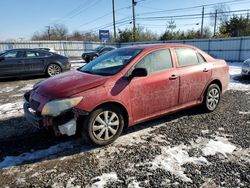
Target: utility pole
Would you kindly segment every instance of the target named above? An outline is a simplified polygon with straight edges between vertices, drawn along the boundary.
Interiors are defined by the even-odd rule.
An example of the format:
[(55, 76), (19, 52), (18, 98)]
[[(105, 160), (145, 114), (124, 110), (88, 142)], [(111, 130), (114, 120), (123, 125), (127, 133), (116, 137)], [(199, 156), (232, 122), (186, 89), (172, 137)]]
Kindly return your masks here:
[(50, 40), (50, 34), (51, 26), (46, 26), (48, 35), (48, 40)]
[(135, 7), (137, 3), (137, 2), (134, 1), (136, 0), (132, 0), (132, 7), (133, 21), (133, 38), (135, 43), (136, 39), (136, 30), (135, 15)]
[(215, 11), (215, 15), (214, 28), (214, 37), (216, 35), (216, 31), (217, 23), (217, 10)]
[(203, 5), (202, 11), (202, 15), (201, 28), (201, 38), (203, 38), (203, 32), (204, 18), (204, 7)]
[(115, 17), (115, 7), (114, 0), (112, 0), (113, 16), (113, 24), (114, 36), (115, 42), (116, 40), (116, 30)]

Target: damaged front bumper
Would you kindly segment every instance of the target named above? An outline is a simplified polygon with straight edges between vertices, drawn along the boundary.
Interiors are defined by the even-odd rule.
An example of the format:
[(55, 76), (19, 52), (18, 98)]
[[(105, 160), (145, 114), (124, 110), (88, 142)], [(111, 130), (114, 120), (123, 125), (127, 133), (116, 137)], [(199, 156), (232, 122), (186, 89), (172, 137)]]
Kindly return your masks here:
[(71, 136), (75, 134), (76, 134), (77, 120), (78, 117), (84, 115), (88, 115), (89, 113), (88, 112), (77, 109), (74, 108), (63, 113), (55, 117), (49, 116), (42, 116), (39, 112), (35, 112), (32, 108), (30, 108), (29, 102), (26, 101), (23, 106), (25, 118), (33, 125), (39, 128), (47, 128), (51, 126), (52, 126), (56, 136), (62, 135), (66, 135)]

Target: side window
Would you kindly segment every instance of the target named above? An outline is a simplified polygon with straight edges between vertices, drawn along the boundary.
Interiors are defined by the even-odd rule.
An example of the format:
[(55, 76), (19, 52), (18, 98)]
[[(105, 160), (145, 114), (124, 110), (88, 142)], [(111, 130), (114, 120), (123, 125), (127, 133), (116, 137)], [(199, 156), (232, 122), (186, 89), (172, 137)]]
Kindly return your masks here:
[(5, 53), (4, 58), (17, 58), (17, 54), (19, 54), (17, 52), (19, 51), (12, 51)]
[(29, 58), (37, 57), (39, 55), (34, 51), (26, 51), (26, 57)]
[(42, 52), (37, 52), (37, 56), (40, 57), (49, 57), (50, 55), (50, 53)]
[(172, 60), (171, 56), (170, 51), (166, 49), (161, 49), (163, 50), (158, 50), (146, 55), (135, 67), (136, 68), (143, 68), (147, 69), (148, 73), (150, 73), (154, 72), (168, 69), (172, 68)]
[(192, 65), (198, 64), (200, 63), (198, 59), (197, 52), (192, 49), (188, 48), (176, 48), (175, 51), (177, 56), (178, 62), (180, 67)]

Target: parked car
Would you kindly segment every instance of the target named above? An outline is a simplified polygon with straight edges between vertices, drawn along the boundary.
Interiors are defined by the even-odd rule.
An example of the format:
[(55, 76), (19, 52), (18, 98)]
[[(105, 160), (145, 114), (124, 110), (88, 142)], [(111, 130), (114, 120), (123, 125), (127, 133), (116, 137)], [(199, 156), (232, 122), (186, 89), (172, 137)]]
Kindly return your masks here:
[(110, 46), (101, 46), (96, 48), (92, 51), (88, 51), (83, 53), (82, 55), (82, 59), (87, 63), (91, 61), (97, 57), (106, 53), (117, 48)]
[(28, 49), (11, 49), (13, 50), (8, 50), (2, 53), (0, 53), (0, 77), (12, 77), (29, 75), (46, 74), (49, 76), (53, 76), (67, 70), (70, 70), (71, 65), (68, 58), (57, 54), (42, 50)]
[(229, 68), (225, 61), (215, 59), (204, 52), (192, 46), (179, 44), (158, 44), (156, 45), (150, 45), (134, 46), (117, 49), (98, 58), (86, 65), (76, 70), (61, 74), (35, 85), (33, 89), (25, 94), (26, 101), (24, 107), (26, 119), (33, 124), (42, 127), (46, 127), (53, 126), (56, 134), (61, 134), (74, 135), (78, 129), (85, 139), (97, 145), (105, 145), (114, 141), (122, 132), (125, 127), (130, 126), (158, 117), (184, 109), (192, 106), (201, 105), (208, 111), (214, 111), (218, 105), (223, 92), (227, 89), (229, 81)]
[(241, 74), (243, 75), (241, 76), (250, 76), (250, 58), (248, 59), (243, 62)]

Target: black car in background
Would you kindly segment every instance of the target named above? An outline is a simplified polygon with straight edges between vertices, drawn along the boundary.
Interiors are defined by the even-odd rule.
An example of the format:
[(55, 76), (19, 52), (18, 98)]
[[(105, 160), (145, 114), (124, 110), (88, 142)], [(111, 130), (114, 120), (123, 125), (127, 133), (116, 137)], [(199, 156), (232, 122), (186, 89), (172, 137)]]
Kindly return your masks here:
[(68, 58), (64, 56), (43, 50), (31, 49), (10, 49), (12, 50), (7, 50), (3, 52), (0, 52), (0, 77), (16, 77), (29, 75), (33, 75), (46, 74), (49, 76), (53, 76), (67, 70), (70, 70), (71, 66), (71, 65)]
[(116, 49), (116, 47), (108, 46), (103, 46), (95, 48), (93, 51), (88, 51), (83, 53), (82, 55), (82, 59), (87, 63), (99, 56), (108, 52), (112, 50)]

